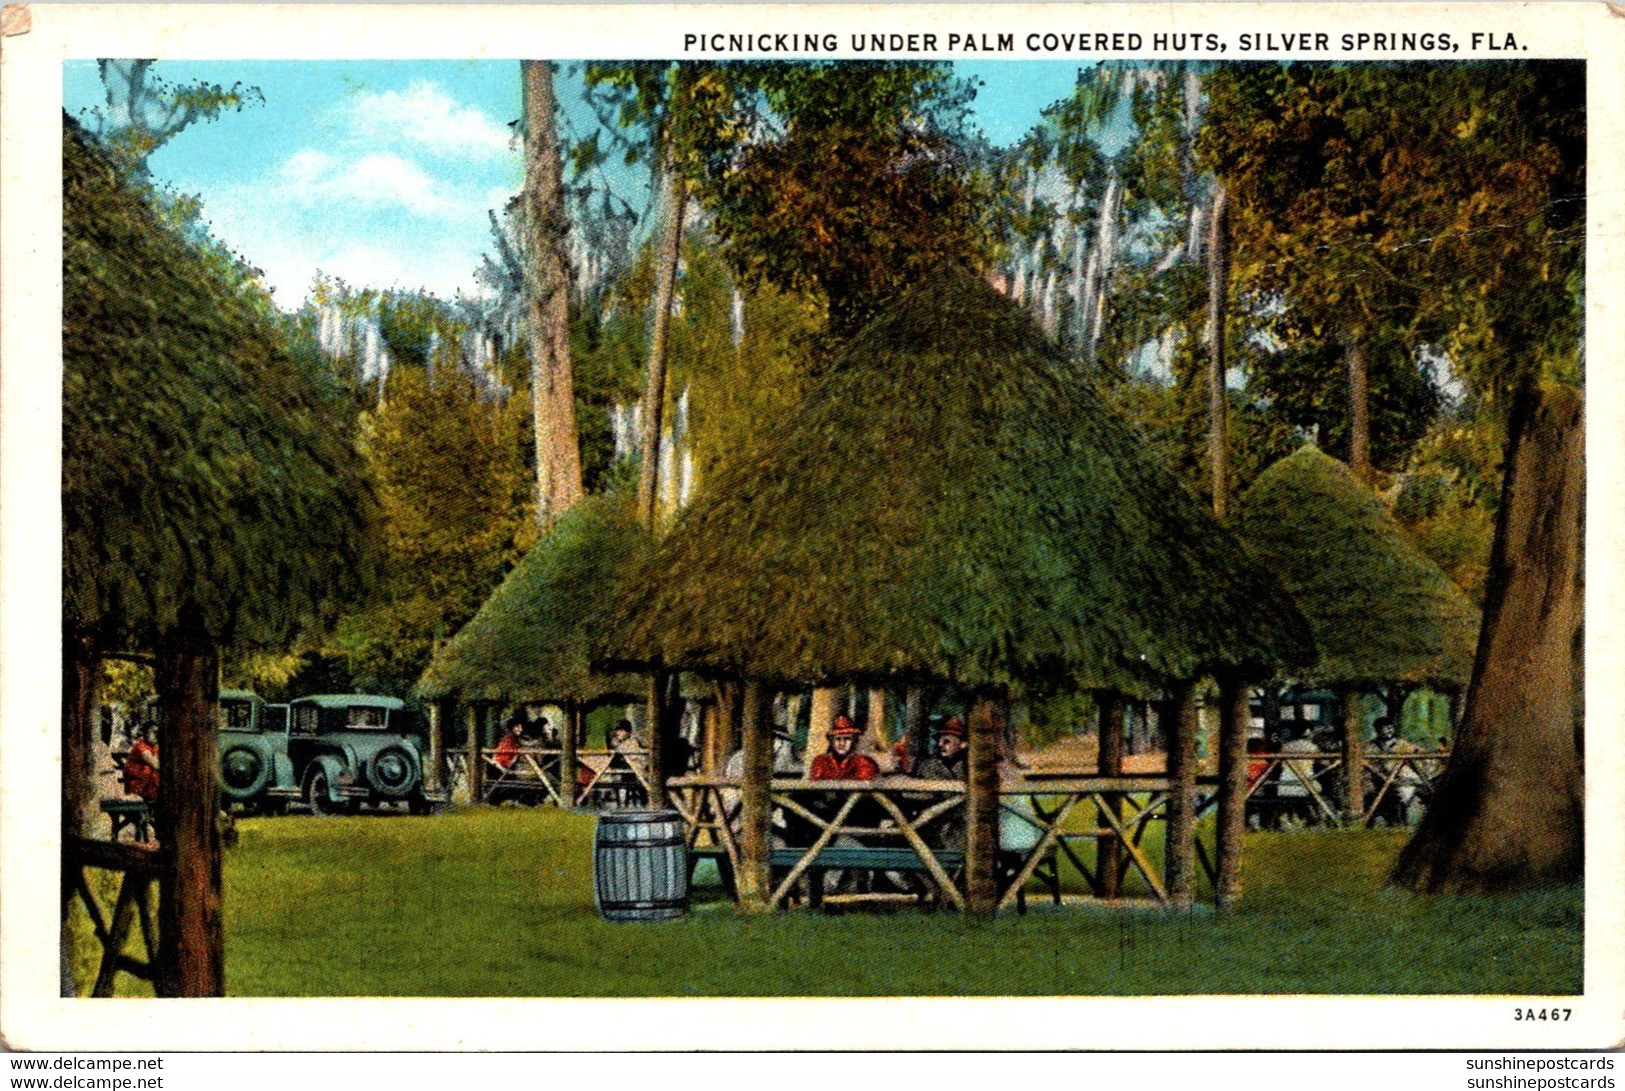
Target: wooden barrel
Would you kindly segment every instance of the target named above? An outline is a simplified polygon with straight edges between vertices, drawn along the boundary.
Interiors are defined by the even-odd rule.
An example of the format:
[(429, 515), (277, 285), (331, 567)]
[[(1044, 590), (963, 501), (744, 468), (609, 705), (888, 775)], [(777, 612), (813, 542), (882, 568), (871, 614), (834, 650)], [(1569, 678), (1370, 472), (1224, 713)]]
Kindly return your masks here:
[(688, 883), (683, 818), (674, 810), (638, 810), (605, 813), (599, 817), (596, 828), (594, 863), (596, 904), (603, 919), (614, 921), (645, 921), (673, 919), (683, 914), (687, 905)]

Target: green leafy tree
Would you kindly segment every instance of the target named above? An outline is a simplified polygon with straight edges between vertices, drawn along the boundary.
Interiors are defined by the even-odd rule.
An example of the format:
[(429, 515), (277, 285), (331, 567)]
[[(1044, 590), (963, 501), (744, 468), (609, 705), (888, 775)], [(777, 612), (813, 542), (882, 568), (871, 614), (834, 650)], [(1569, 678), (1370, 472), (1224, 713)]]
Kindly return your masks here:
[(1223, 69), (1210, 82), (1213, 104), (1205, 151), (1235, 195), (1238, 278), (1330, 336), (1362, 349), (1377, 335), (1441, 347), (1479, 405), (1506, 423), (1508, 442), (1495, 542), (1486, 578), (1483, 634), (1455, 754), (1426, 820), (1396, 868), (1395, 880), (1421, 890), (1489, 890), (1572, 879), (1581, 868), (1580, 632), (1583, 442), (1579, 380), (1585, 129), (1583, 68), (1567, 63), (1510, 62), (1460, 65), (1255, 66)]

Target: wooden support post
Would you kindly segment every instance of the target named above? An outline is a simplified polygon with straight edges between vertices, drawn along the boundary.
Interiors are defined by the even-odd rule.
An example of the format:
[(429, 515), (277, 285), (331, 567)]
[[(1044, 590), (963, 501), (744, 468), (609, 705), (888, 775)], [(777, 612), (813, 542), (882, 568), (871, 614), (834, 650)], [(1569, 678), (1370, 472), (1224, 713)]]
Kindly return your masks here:
[(1171, 690), (1171, 699), (1165, 707), (1169, 710), (1164, 727), (1168, 750), (1168, 776), (1171, 783), (1166, 822), (1166, 882), (1170, 909), (1187, 912), (1194, 904), (1197, 872), (1194, 839), (1195, 829), (1197, 712), (1194, 697), (1194, 683), (1182, 679)]
[(482, 741), (482, 706), (480, 702), (471, 701), (464, 705), (464, 715), (466, 731), (465, 747), (467, 759), (467, 782), (470, 805), (481, 802), (483, 795), (483, 771), (481, 753)]
[(667, 758), (668, 708), (666, 693), (668, 673), (658, 668), (651, 673), (646, 698), (646, 713), (647, 727), (646, 754), (648, 785), (648, 806), (652, 809), (663, 809), (667, 804), (665, 780)]
[(1364, 812), (1363, 719), (1360, 695), (1353, 687), (1343, 687), (1338, 694), (1341, 706), (1340, 725), (1340, 741), (1342, 761), (1340, 783), (1341, 791), (1338, 803), (1345, 823), (1357, 829), (1361, 824)]
[(904, 717), (905, 747), (912, 769), (927, 756), (930, 743), (926, 692), (923, 688), (915, 686), (906, 690)]
[(558, 794), (563, 806), (568, 810), (577, 804), (577, 741), (582, 730), (584, 712), (581, 702), (570, 700), (565, 703), (564, 721), (559, 732), (560, 751)]
[(804, 768), (809, 775), (813, 761), (828, 749), (828, 734), (837, 715), (838, 703), (841, 691), (826, 687), (817, 687), (812, 690), (809, 728), (804, 756)]
[(977, 694), (968, 713), (968, 763), (966, 813), (966, 909), (976, 916), (992, 916), (997, 904), (995, 868), (998, 845), (998, 806), (1000, 741), (1007, 698), (1002, 689), (989, 689)]
[(704, 770), (707, 775), (719, 775), (734, 752), (742, 747), (741, 730), (743, 687), (738, 680), (728, 679), (717, 683), (717, 701), (711, 706), (704, 749)]
[(424, 773), (425, 788), (430, 791), (440, 791), (444, 786), (445, 758), (445, 722), (450, 713), (451, 703), (447, 698), (430, 701), (428, 708), (428, 745), (427, 768)]
[(770, 785), (773, 759), (773, 744), (770, 699), (767, 689), (760, 682), (748, 681), (743, 686), (742, 701), (743, 770), (740, 791), (740, 824), (739, 859), (736, 886), (741, 911), (759, 913), (768, 911), (772, 888), (770, 869), (771, 831)]
[[(1119, 694), (1101, 690), (1095, 695), (1099, 733), (1097, 766), (1100, 776), (1122, 776), (1125, 739), (1125, 705)], [(1118, 896), (1123, 863), (1121, 842), (1115, 838), (1105, 838), (1098, 843), (1097, 869), (1104, 897), (1113, 898)], [(1122, 813), (1121, 800), (1110, 795), (1113, 821), (1104, 821), (1104, 825), (1111, 826), (1120, 823)]]
[(154, 984), (160, 997), (212, 997), (224, 995), (222, 908), (222, 848), (217, 820), (219, 807), (217, 736), (218, 728), (217, 652), (199, 619), (188, 619), (185, 611), (177, 628), (161, 637), (156, 648), (155, 679), (160, 709), (159, 744), (160, 774), (155, 826), (161, 853), (158, 962)]
[[(92, 639), (65, 627), (62, 666), (61, 754), (62, 769), (60, 829), (63, 844), (85, 834), (85, 816), (94, 795), (91, 773), (91, 720), (95, 702), (96, 661)], [(77, 872), (64, 867), (61, 876), (61, 897), (62, 913), (60, 933), (63, 996), (73, 997), (75, 991), (69, 968), (73, 962), (74, 936), (68, 922), (68, 913)]]
[(1248, 786), (1247, 736), (1251, 718), (1247, 688), (1232, 677), (1219, 682), (1220, 722), (1218, 736), (1219, 778), (1216, 866), (1216, 907), (1221, 910), (1231, 909), (1238, 903), (1242, 889), (1242, 845), (1246, 827), (1246, 801)]

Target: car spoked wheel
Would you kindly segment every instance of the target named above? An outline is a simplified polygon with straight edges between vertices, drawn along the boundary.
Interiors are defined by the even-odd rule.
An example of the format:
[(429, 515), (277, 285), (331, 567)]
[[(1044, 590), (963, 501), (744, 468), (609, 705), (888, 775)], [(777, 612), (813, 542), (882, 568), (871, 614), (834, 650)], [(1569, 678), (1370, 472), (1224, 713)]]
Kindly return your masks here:
[(329, 782), (326, 772), (319, 768), (311, 770), (307, 777), (305, 791), (305, 797), (312, 813), (318, 816), (325, 817), (343, 813), (344, 809), (342, 805), (333, 803), (329, 796)]

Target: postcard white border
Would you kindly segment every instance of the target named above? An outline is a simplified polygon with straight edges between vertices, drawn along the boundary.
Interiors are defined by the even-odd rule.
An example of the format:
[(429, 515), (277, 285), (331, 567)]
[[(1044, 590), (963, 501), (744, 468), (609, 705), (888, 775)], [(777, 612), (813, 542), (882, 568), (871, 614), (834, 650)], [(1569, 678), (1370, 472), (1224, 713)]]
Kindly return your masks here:
[[(0, 219), (0, 610), (0, 1031), (12, 1046), (36, 1049), (626, 1049), (630, 1031), (638, 1048), (935, 1049), (1596, 1048), (1625, 1040), (1625, 768), (1622, 552), (1625, 386), (1615, 355), (1625, 336), (1620, 310), (1625, 159), (1619, 104), (1625, 103), (1625, 10), (1600, 3), (1494, 4), (1268, 4), (1153, 5), (417, 6), (35, 5), (31, 31), (0, 45)], [(1514, 1023), (1510, 1010), (1530, 997), (1264, 997), (777, 1000), (354, 1000), (75, 1001), (57, 999), (57, 829), (60, 558), (60, 115), (63, 60), (109, 56), (207, 59), (610, 57), (704, 57), (679, 48), (684, 31), (804, 30), (930, 32), (1118, 32), (1284, 30), (1514, 31), (1527, 56), (1589, 59), (1588, 385), (1589, 429), (1587, 692), (1588, 863), (1585, 995), (1557, 1001), (1576, 1010), (1567, 1024)], [(1367, 59), (1468, 59), (1457, 54), (1362, 53)], [(1120, 54), (1042, 54), (1049, 59), (1158, 55), (1144, 48)], [(1020, 58), (939, 51), (933, 57)], [(839, 1018), (838, 1043), (821, 1013)], [(1354, 59), (1340, 54), (1305, 54), (1305, 59)]]

